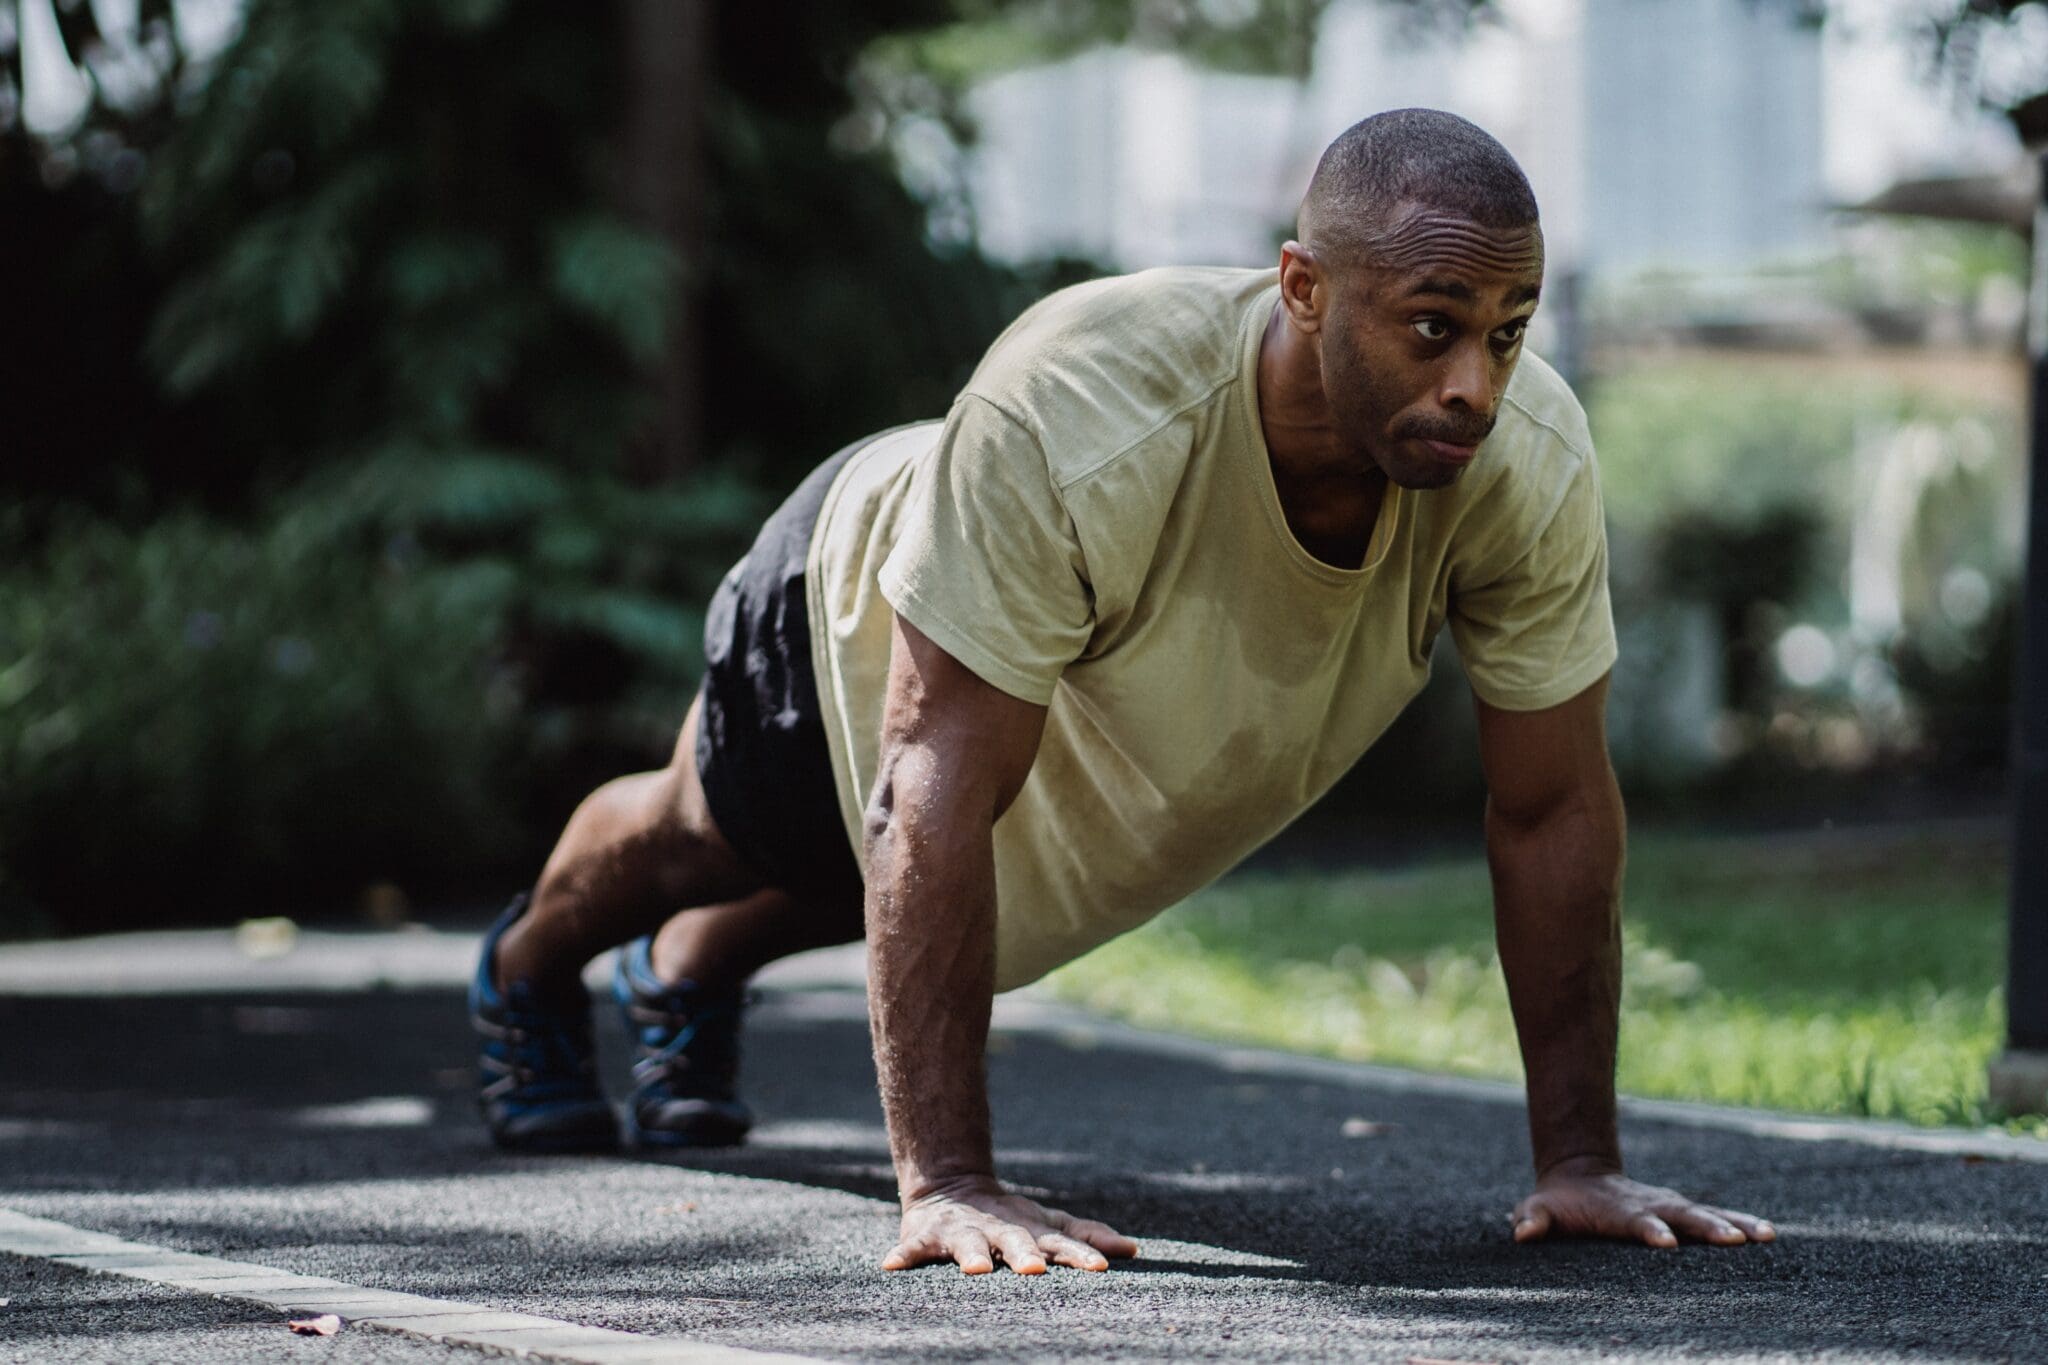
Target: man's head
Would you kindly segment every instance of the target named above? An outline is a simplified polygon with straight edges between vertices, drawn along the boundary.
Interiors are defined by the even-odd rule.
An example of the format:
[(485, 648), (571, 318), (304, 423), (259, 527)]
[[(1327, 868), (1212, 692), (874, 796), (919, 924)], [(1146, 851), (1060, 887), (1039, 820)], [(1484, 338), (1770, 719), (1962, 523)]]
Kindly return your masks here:
[(1544, 248), (1534, 196), (1520, 167), (1496, 140), (1468, 121), (1436, 110), (1408, 109), (1376, 115), (1351, 127), (1325, 151), (1300, 209), (1297, 240), (1282, 248), (1282, 298), (1294, 323), (1318, 342), (1323, 390), (1338, 437), (1347, 452), (1371, 460), (1396, 484), (1423, 489), (1450, 484), (1492, 426), (1498, 404), (1520, 354), (1522, 334), (1541, 287)]

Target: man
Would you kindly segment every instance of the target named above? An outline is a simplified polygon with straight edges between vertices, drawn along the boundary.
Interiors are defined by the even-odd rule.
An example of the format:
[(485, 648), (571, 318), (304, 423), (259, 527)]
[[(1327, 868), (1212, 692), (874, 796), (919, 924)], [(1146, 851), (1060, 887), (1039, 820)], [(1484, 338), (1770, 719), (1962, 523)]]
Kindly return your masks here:
[(1543, 249), (1534, 196), (1510, 155), (1476, 126), (1431, 110), (1367, 118), (1323, 155), (1278, 271), (1168, 270), (1083, 285), (1040, 302), (999, 337), (945, 421), (888, 432), (839, 452), (800, 487), (717, 592), (707, 624), (708, 674), (668, 769), (608, 783), (578, 809), (525, 908), (516, 903), (487, 937), (473, 998), (485, 1042), (485, 1116), (504, 1145), (549, 1150), (610, 1144), (613, 1118), (592, 1078), (582, 964), (629, 938), (614, 989), (642, 1043), (627, 1124), (641, 1144), (736, 1142), (749, 1119), (733, 1092), (740, 985), (769, 959), (866, 934), (875, 1056), (904, 1212), (885, 1269), (952, 1260), (966, 1273), (1102, 1267), (1137, 1248), (1114, 1230), (1004, 1191), (994, 1172), (982, 1062), (992, 999), (1144, 920), (1222, 873), (1324, 793), (1424, 685), (1433, 639), (1449, 625), (1477, 699), (1499, 946), (1526, 1066), (1537, 1188), (1512, 1214), (1518, 1241), (1556, 1230), (1670, 1244), (1771, 1239), (1770, 1224), (1626, 1178), (1613, 1105), (1624, 815), (1604, 744), (1604, 698), (1614, 649), (1597, 472), (1581, 409), (1552, 370), (1520, 350), (1542, 281)]

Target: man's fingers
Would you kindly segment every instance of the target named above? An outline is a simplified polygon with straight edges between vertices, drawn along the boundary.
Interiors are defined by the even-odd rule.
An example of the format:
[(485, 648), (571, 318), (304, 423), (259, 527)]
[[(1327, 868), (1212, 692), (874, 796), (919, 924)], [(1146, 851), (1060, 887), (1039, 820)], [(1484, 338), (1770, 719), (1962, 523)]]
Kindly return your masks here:
[(1038, 1238), (1038, 1248), (1056, 1264), (1084, 1270), (1095, 1271), (1107, 1270), (1108, 1261), (1092, 1246), (1061, 1233), (1045, 1233)]
[(952, 1232), (948, 1239), (948, 1250), (962, 1272), (970, 1275), (990, 1273), (995, 1269), (988, 1239), (979, 1231), (969, 1228), (961, 1228)]
[(1136, 1242), (1097, 1220), (1068, 1218), (1064, 1228), (1066, 1235), (1090, 1246), (1107, 1257), (1121, 1259), (1134, 1258), (1140, 1250)]
[(995, 1245), (1001, 1251), (1004, 1261), (1014, 1273), (1029, 1275), (1044, 1274), (1047, 1268), (1046, 1262), (1033, 1235), (1024, 1229), (1013, 1226), (1006, 1226), (999, 1229), (994, 1238)]
[(1663, 1248), (1676, 1247), (1678, 1239), (1666, 1222), (1655, 1214), (1644, 1213), (1631, 1220), (1630, 1231), (1647, 1245)]
[(1734, 1210), (1714, 1208), (1711, 1212), (1740, 1229), (1750, 1241), (1769, 1242), (1775, 1240), (1775, 1227), (1768, 1220)]
[(1665, 1214), (1667, 1221), (1676, 1228), (1710, 1243), (1721, 1245), (1731, 1245), (1747, 1242), (1747, 1236), (1738, 1226), (1720, 1216), (1717, 1211), (1705, 1206), (1693, 1205)]
[(1043, 1275), (1052, 1263), (1096, 1272), (1107, 1268), (1108, 1258), (1135, 1256), (1137, 1245), (1099, 1222), (1075, 1219), (1020, 1198), (1006, 1196), (997, 1200), (944, 1201), (944, 1206), (916, 1206), (906, 1211), (898, 1243), (883, 1257), (882, 1268), (888, 1272), (936, 1262), (955, 1262), (963, 1274), (978, 1275), (992, 1272), (999, 1261), (1017, 1274)]
[(882, 1270), (893, 1271), (908, 1269), (945, 1257), (944, 1249), (927, 1236), (900, 1242), (889, 1251), (882, 1263)]
[(1541, 1239), (1551, 1230), (1552, 1216), (1547, 1206), (1532, 1200), (1526, 1200), (1515, 1210), (1513, 1232), (1514, 1240), (1519, 1243)]

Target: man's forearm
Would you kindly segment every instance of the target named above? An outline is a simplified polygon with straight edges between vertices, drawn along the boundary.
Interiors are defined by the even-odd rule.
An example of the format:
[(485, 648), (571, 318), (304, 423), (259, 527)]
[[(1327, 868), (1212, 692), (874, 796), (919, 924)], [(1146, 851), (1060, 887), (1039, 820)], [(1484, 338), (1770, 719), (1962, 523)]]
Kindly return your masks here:
[(1487, 844), (1494, 891), (1497, 938), (1525, 1066), (1533, 1156), (1539, 1177), (1568, 1162), (1585, 1169), (1622, 1169), (1615, 1113), (1614, 1078), (1621, 984), (1620, 889), (1624, 859), (1625, 825), (1620, 798), (1610, 779), (1553, 808), (1538, 819), (1514, 822), (1488, 807)]
[(951, 822), (932, 824), (901, 810), (882, 814), (870, 824), (866, 916), (869, 951), (869, 1004), (878, 1079), (901, 1196), (906, 1204), (954, 1181), (994, 1177), (985, 1073), (985, 1052), (993, 992), (995, 899), (992, 844), (988, 825), (964, 829)]

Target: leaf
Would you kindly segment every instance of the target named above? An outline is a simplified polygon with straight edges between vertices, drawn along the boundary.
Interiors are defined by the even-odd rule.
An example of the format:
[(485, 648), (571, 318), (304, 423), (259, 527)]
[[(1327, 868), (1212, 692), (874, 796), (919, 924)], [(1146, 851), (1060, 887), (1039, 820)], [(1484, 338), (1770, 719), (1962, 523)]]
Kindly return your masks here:
[(556, 293), (574, 308), (610, 328), (636, 361), (647, 364), (659, 359), (665, 342), (670, 311), (677, 297), (682, 265), (666, 244), (613, 218), (593, 215), (576, 220), (556, 230), (553, 245), (553, 282)]
[(339, 1317), (333, 1314), (322, 1314), (312, 1318), (291, 1320), (288, 1325), (292, 1332), (301, 1335), (334, 1336), (342, 1330), (343, 1322)]

